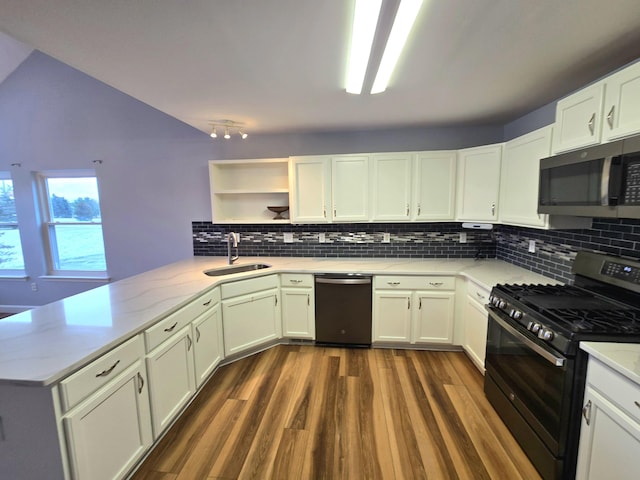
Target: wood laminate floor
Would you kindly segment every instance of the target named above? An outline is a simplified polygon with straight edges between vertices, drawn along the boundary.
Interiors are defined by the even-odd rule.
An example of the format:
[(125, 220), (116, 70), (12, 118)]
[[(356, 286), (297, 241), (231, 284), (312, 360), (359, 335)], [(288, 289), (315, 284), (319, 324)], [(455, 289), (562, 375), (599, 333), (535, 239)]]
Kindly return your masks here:
[(482, 376), (462, 352), (445, 352), (380, 349), (349, 349), (282, 345), (220, 368), (194, 401), (132, 477), (136, 480), (267, 479), (539, 479), (538, 474), (484, 396)]

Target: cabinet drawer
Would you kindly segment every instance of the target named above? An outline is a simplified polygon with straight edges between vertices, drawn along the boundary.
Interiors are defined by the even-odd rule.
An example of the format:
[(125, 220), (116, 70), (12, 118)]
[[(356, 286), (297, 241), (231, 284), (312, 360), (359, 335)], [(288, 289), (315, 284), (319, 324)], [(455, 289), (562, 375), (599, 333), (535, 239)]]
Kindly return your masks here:
[(229, 298), (268, 289), (278, 288), (278, 275), (269, 275), (256, 278), (248, 279), (229, 283), (221, 285), (221, 295), (223, 299)]
[(490, 291), (471, 281), (467, 281), (467, 295), (476, 301), (483, 305), (487, 304), (489, 300)]
[(313, 287), (314, 283), (314, 278), (312, 274), (294, 274), (291, 273), (287, 274), (281, 274), (281, 286), (286, 288), (287, 287)]
[(391, 289), (434, 290), (453, 290), (455, 287), (455, 277), (445, 276), (375, 276), (374, 281), (374, 289)]
[(143, 356), (144, 352), (142, 337), (138, 335), (95, 360), (77, 372), (63, 380), (60, 384), (60, 392), (63, 410), (69, 410), (92, 393), (106, 384)]
[(588, 366), (587, 383), (597, 390), (614, 404), (618, 406), (637, 421), (640, 422), (640, 386), (596, 359), (590, 357)]

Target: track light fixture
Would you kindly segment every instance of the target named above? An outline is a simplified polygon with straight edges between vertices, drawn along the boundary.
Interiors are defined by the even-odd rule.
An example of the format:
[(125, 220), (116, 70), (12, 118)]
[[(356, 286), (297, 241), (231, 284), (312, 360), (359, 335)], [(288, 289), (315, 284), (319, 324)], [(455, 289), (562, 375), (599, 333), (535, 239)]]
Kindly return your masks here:
[(230, 120), (217, 120), (209, 122), (212, 127), (212, 131), (210, 135), (213, 138), (218, 138), (217, 128), (224, 129), (224, 139), (230, 139), (232, 134), (234, 130), (236, 130), (241, 139), (245, 139), (249, 136), (244, 130), (243, 123)]

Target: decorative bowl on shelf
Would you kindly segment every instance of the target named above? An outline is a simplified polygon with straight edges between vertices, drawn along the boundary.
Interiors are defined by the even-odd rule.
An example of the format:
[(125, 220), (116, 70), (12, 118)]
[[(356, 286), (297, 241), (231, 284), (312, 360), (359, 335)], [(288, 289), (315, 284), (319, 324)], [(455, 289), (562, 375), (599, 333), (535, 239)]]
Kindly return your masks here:
[(289, 210), (289, 206), (267, 206), (267, 209), (272, 212), (276, 213), (276, 216), (272, 219), (276, 220), (280, 220), (285, 218), (281, 214)]

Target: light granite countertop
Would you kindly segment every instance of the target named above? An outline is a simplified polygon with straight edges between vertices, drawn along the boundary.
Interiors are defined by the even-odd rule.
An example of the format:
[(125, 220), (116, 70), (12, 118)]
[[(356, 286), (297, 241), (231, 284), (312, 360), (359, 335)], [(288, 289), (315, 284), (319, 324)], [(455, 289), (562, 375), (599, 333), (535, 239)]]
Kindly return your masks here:
[(222, 283), (269, 274), (286, 272), (309, 273), (351, 273), (419, 275), (457, 275), (471, 280), (488, 289), (498, 283), (559, 283), (551, 279), (500, 260), (446, 259), (316, 258), (282, 257), (244, 257), (234, 264), (267, 263), (271, 268), (263, 270), (213, 277), (204, 275), (203, 270), (226, 266), (227, 257), (193, 257), (69, 297), (53, 303), (0, 320), (0, 384), (4, 383), (40, 386), (53, 384), (134, 335), (143, 331), (163, 317), (186, 304), (199, 294)]
[(640, 344), (613, 343), (605, 342), (581, 342), (580, 348), (585, 351), (591, 356), (599, 360), (632, 381), (640, 385)]

